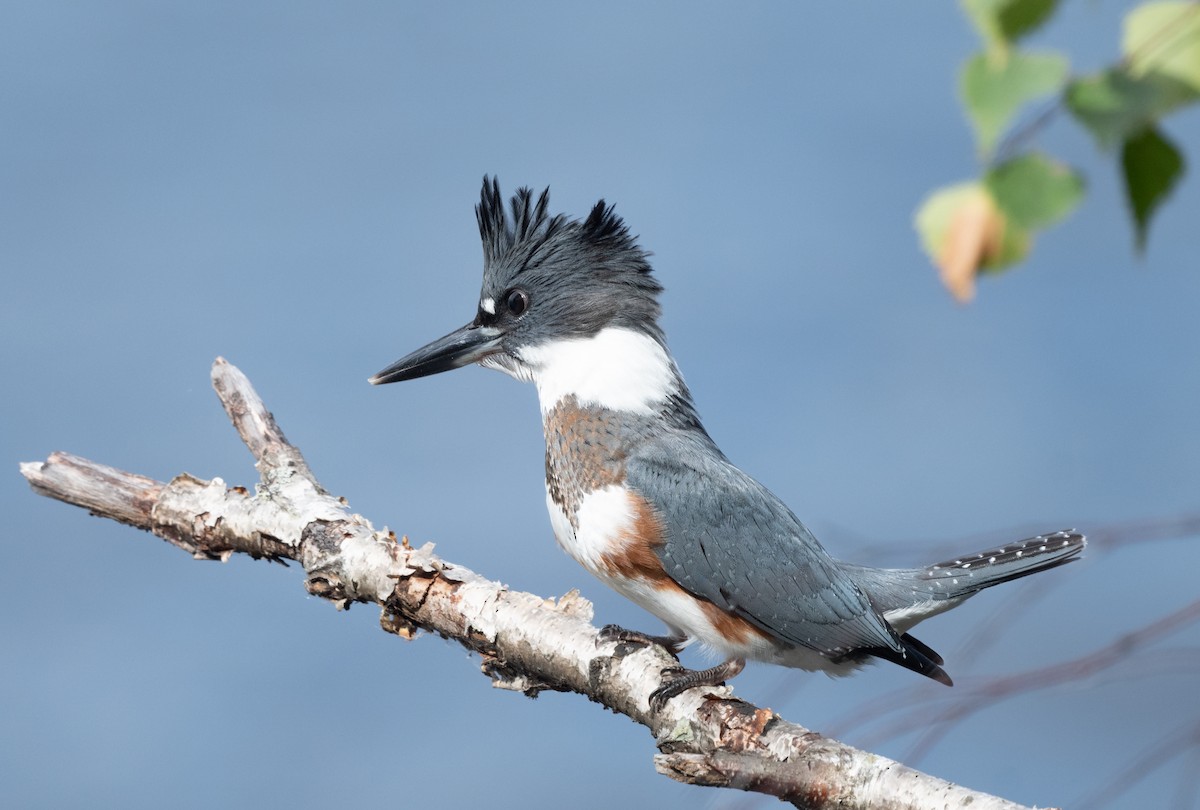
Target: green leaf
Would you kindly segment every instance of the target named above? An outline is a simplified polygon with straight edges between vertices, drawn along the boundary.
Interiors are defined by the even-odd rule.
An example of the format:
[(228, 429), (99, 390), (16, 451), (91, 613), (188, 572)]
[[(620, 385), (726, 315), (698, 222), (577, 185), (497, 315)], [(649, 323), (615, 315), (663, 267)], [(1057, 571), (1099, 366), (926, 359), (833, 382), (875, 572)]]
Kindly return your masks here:
[(1008, 41), (1014, 41), (1041, 26), (1053, 13), (1057, 5), (1057, 0), (1012, 0), (1002, 5), (999, 16), (1000, 26)]
[(1172, 78), (1200, 94), (1200, 5), (1193, 2), (1158, 2), (1145, 4), (1136, 8), (1125, 17), (1123, 29), (1122, 53), (1127, 62), (1130, 74), (1137, 77), (1155, 74)]
[(1031, 230), (1048, 227), (1069, 214), (1080, 203), (1084, 188), (1082, 177), (1069, 167), (1038, 154), (1026, 154), (1008, 161), (987, 172), (984, 183), (1005, 215), (1017, 226)]
[(1090, 130), (1102, 148), (1109, 148), (1152, 125), (1160, 118), (1180, 106), (1200, 97), (1200, 93), (1174, 77), (1157, 72), (1151, 72), (1136, 77), (1123, 68), (1113, 68), (1101, 73), (1075, 80), (1066, 89), (1066, 103), (1077, 119)]
[(975, 129), (981, 153), (989, 156), (997, 141), (1021, 106), (1032, 99), (1057, 92), (1067, 78), (1068, 60), (1059, 54), (1016, 52), (1003, 57), (991, 57), (982, 53), (974, 56), (964, 65), (960, 77), (960, 88), (965, 105)]
[(1004, 50), (1021, 37), (1039, 27), (1051, 16), (1057, 5), (1057, 0), (962, 0), (962, 6), (991, 51)]
[(1144, 252), (1150, 219), (1159, 205), (1163, 202), (1183, 173), (1184, 159), (1177, 149), (1155, 128), (1148, 128), (1126, 140), (1122, 150), (1122, 166), (1128, 200), (1133, 212), (1135, 222), (1137, 251)]

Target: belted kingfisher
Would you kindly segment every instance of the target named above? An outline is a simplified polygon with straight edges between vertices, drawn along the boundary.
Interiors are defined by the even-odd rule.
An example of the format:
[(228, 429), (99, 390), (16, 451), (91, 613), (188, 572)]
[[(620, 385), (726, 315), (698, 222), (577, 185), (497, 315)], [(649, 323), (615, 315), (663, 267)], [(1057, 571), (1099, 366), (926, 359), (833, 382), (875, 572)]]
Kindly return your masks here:
[(741, 672), (747, 658), (838, 675), (849, 673), (873, 657), (887, 660), (950, 686), (941, 656), (907, 632), (920, 621), (956, 606), (982, 589), (1069, 562), (1084, 549), (1085, 537), (1074, 531), (1059, 531), (917, 569), (880, 569), (835, 560), (782, 501), (727, 459), (705, 430), (659, 324), (661, 286), (652, 274), (647, 255), (611, 206), (600, 200), (583, 221), (548, 214), (548, 189), (536, 198), (528, 187), (516, 191), (507, 215), (497, 181), (485, 177), (476, 213), (483, 245), (484, 266), (481, 296), (473, 321), (399, 360), (370, 379), (373, 385), (408, 380), (476, 363), (536, 384), (544, 426), (547, 504), (555, 537), (563, 549), (595, 576), (667, 623), (669, 634), (658, 638), (609, 626), (606, 638), (662, 644), (674, 654), (695, 640), (722, 655), (723, 663), (706, 670), (671, 669), (650, 702), (656, 708), (692, 686), (714, 685)]

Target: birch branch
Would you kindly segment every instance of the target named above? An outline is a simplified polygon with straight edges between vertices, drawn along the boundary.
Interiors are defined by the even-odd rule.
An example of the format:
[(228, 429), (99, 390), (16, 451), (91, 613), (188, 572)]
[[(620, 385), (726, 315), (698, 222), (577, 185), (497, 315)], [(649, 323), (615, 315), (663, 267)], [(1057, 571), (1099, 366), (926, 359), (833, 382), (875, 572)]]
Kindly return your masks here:
[(36, 492), (152, 533), (201, 559), (228, 559), (234, 552), (275, 561), (295, 560), (304, 568), (306, 590), (343, 608), (354, 601), (381, 605), (381, 628), (411, 640), (421, 629), (455, 640), (482, 657), (482, 670), (497, 686), (533, 696), (546, 689), (579, 693), (649, 728), (657, 743), (656, 770), (678, 781), (766, 793), (803, 808), (912, 810), (971, 806), (975, 810), (1017, 810), (1020, 805), (962, 787), (830, 739), (734, 697), (729, 687), (694, 689), (671, 701), (659, 714), (649, 710), (648, 697), (659, 686), (661, 669), (676, 663), (661, 647), (630, 647), (600, 640), (592, 620), (592, 605), (574, 590), (555, 601), (512, 590), (435, 555), (431, 543), (415, 549), (389, 532), (379, 531), (322, 488), (297, 449), (289, 443), (244, 374), (220, 357), (211, 369), (214, 388), (242, 439), (254, 456), (261, 479), (254, 493), (216, 478), (206, 481), (182, 473), (167, 484), (58, 451), (43, 462), (22, 463), (21, 471)]

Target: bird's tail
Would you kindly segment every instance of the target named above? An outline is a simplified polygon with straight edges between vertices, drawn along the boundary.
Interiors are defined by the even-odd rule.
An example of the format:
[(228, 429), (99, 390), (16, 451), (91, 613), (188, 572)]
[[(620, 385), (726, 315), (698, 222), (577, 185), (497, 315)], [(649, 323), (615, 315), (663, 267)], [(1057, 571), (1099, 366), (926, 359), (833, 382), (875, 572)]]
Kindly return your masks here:
[(846, 565), (880, 612), (899, 632), (904, 633), (919, 621), (953, 607), (977, 592), (995, 585), (1059, 566), (1076, 559), (1087, 543), (1084, 535), (1074, 530), (1063, 530), (916, 569), (880, 569)]
[(969, 595), (989, 587), (1062, 565), (1075, 559), (1086, 545), (1085, 537), (1073, 529), (1034, 537), (1015, 543), (936, 564), (916, 572), (918, 581), (928, 583), (927, 591), (942, 594), (941, 598), (952, 598)]

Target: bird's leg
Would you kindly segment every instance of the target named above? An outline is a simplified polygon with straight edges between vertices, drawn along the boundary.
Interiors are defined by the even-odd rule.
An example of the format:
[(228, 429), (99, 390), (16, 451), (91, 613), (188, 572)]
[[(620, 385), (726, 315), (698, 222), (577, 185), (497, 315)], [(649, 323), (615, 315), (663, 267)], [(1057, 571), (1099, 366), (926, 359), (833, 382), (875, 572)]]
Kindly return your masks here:
[(603, 627), (599, 633), (599, 640), (606, 642), (631, 643), (645, 646), (656, 645), (663, 647), (670, 654), (676, 657), (683, 648), (687, 639), (682, 635), (669, 635), (657, 636), (623, 628), (614, 624), (610, 624)]
[(741, 658), (733, 658), (723, 663), (705, 670), (690, 670), (675, 667), (663, 669), (663, 675), (675, 676), (664, 680), (663, 684), (651, 694), (649, 701), (651, 709), (656, 712), (661, 711), (667, 702), (687, 690), (699, 686), (716, 686), (737, 675), (744, 669), (745, 660)]

